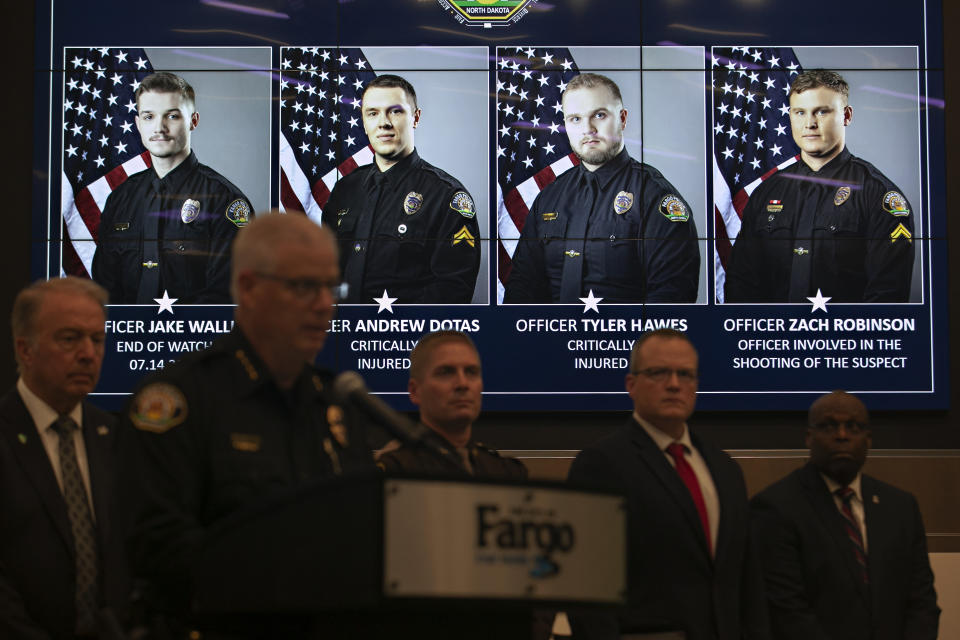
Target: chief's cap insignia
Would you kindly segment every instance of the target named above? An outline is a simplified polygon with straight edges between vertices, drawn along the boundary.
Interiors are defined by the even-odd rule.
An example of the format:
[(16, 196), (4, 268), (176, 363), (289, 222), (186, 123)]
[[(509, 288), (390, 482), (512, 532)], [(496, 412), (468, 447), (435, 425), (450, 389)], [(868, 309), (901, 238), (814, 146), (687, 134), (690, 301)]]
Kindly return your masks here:
[(167, 383), (154, 383), (146, 386), (135, 395), (131, 404), (129, 417), (136, 428), (145, 431), (156, 433), (163, 433), (180, 424), (186, 419), (188, 413), (186, 400), (182, 392), (176, 387)]
[(403, 202), (403, 206), (404, 212), (408, 215), (413, 215), (419, 211), (423, 203), (423, 195), (412, 191), (406, 195)]
[(666, 196), (661, 200), (660, 207), (660, 211), (666, 218), (672, 222), (686, 222), (689, 218), (689, 212), (683, 201), (675, 195), (671, 194)]
[(621, 191), (615, 196), (613, 206), (616, 214), (621, 215), (627, 212), (632, 206), (634, 201), (634, 197), (632, 193), (624, 191)]
[(251, 209), (248, 203), (243, 198), (238, 198), (230, 203), (226, 210), (225, 217), (237, 226), (242, 228), (248, 224)]
[(476, 214), (476, 211), (474, 203), (470, 195), (465, 191), (457, 191), (453, 196), (450, 203), (450, 208), (459, 213), (464, 217), (470, 219), (474, 218)]
[(181, 219), (183, 223), (188, 224), (192, 222), (198, 218), (200, 213), (200, 202), (193, 199), (186, 199), (181, 208)]

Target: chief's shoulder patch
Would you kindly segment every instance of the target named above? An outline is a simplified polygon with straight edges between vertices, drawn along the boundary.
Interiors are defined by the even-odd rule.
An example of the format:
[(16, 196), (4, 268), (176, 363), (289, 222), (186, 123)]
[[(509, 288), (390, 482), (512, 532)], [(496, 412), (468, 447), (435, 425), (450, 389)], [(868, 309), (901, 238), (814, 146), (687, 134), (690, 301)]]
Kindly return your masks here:
[(175, 386), (168, 383), (159, 382), (147, 385), (136, 393), (131, 404), (129, 416), (134, 426), (138, 429), (155, 433), (163, 433), (180, 424), (186, 419), (188, 412), (186, 399), (181, 391)]
[(668, 194), (660, 201), (660, 211), (666, 218), (672, 222), (686, 222), (689, 218), (689, 212), (683, 200), (674, 194)]
[(226, 207), (225, 217), (237, 226), (242, 228), (248, 224), (251, 208), (244, 198), (239, 198), (234, 200)]
[(883, 197), (883, 209), (894, 216), (906, 216), (910, 214), (906, 199), (898, 191), (888, 191)]
[(450, 204), (450, 208), (457, 212), (464, 217), (470, 219), (475, 217), (476, 213), (474, 202), (471, 197), (466, 191), (460, 190), (455, 193), (452, 198)]

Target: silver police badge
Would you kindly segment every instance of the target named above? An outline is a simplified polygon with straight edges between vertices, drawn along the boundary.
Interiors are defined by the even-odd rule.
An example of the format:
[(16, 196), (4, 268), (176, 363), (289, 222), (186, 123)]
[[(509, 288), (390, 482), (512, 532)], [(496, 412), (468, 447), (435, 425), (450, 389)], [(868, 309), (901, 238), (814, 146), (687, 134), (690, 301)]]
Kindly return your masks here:
[(837, 191), (834, 198), (834, 202), (835, 206), (840, 206), (850, 197), (851, 193), (851, 188), (848, 186), (841, 186)]
[(632, 207), (634, 200), (633, 194), (625, 191), (621, 191), (615, 196), (613, 206), (616, 214), (621, 215), (627, 212)]
[(181, 219), (183, 223), (188, 224), (192, 222), (198, 218), (200, 213), (200, 205), (199, 201), (192, 199), (186, 199), (181, 208)]
[(412, 191), (406, 195), (403, 202), (403, 206), (404, 212), (408, 215), (413, 215), (419, 211), (423, 203), (423, 195)]

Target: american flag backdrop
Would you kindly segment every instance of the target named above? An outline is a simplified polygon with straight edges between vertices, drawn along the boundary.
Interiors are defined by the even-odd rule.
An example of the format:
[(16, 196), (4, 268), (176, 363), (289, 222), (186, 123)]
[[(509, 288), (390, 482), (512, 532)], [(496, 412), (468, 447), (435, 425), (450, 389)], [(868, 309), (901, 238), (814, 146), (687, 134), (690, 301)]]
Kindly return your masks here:
[(349, 48), (298, 47), (281, 49), (280, 158), (281, 187), (280, 192), (281, 210), (302, 210), (317, 223), (321, 223), (323, 209), (337, 180), (359, 166), (373, 161), (373, 153), (363, 128), (360, 105), (363, 88), (376, 77), (361, 49)]
[(788, 95), (790, 84), (802, 70), (793, 49), (785, 48), (715, 47), (712, 53), (713, 80), (714, 194), (716, 239), (715, 244), (715, 279), (717, 300), (722, 303), (725, 278), (725, 265), (740, 227), (743, 212), (750, 195), (758, 185), (778, 171), (797, 161), (799, 150), (793, 141), (790, 128)]
[(497, 49), (496, 68), (497, 112), (496, 152), (497, 156), (498, 302), (502, 302), (505, 283), (509, 277), (512, 259), (527, 215), (540, 191), (568, 169), (579, 163), (569, 144), (564, 128), (560, 97), (567, 84), (580, 71), (567, 48), (501, 47)]
[(101, 212), (110, 193), (129, 176), (150, 167), (149, 154), (142, 145), (135, 123), (136, 109), (135, 92), (142, 79), (154, 71), (143, 48), (64, 48), (63, 126), (62, 135), (63, 154), (61, 184), (62, 258), (61, 270), (64, 274), (90, 276)]

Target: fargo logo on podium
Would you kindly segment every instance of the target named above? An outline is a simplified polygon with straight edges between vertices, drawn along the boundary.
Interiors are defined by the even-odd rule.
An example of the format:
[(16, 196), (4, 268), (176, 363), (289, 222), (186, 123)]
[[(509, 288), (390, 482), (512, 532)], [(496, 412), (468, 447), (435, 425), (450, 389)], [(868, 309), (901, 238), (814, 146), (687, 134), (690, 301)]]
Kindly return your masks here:
[(508, 26), (516, 22), (528, 13), (529, 6), (534, 4), (537, 0), (438, 0), (441, 7), (449, 13), (461, 24), (486, 28), (491, 28), (495, 26)]
[(545, 578), (558, 574), (561, 568), (556, 558), (557, 553), (568, 553), (574, 548), (576, 539), (574, 528), (569, 522), (560, 521), (554, 510), (535, 507), (515, 507), (502, 514), (499, 506), (492, 504), (477, 504), (476, 509), (477, 535), (476, 542), (478, 562), (493, 564), (523, 565), (529, 568), (529, 575), (534, 578)]

